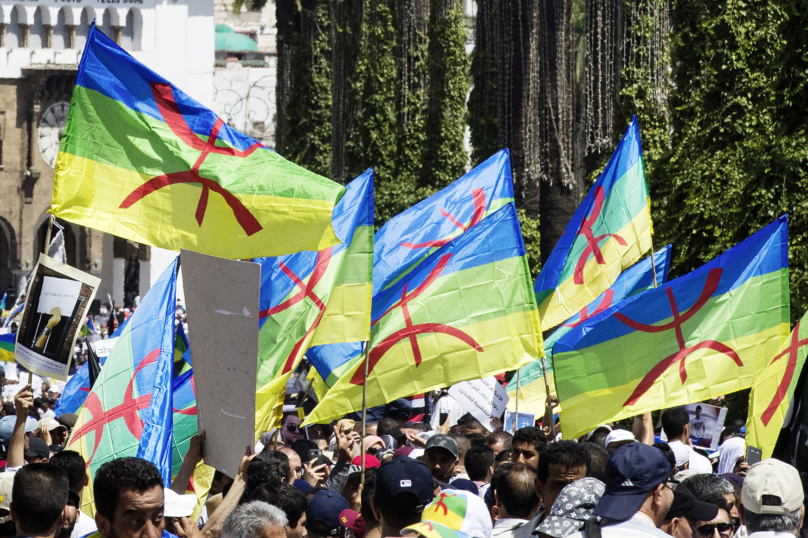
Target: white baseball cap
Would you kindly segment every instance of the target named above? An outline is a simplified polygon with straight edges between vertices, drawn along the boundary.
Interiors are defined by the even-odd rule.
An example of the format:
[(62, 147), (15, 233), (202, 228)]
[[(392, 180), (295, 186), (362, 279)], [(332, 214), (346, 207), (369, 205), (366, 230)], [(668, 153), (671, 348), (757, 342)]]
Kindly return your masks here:
[(742, 499), (745, 510), (758, 514), (775, 515), (787, 515), (799, 509), (803, 504), (804, 496), (799, 473), (793, 466), (772, 458), (761, 461), (751, 466), (747, 472), (742, 489)]
[(624, 441), (636, 442), (637, 441), (633, 433), (627, 430), (621, 429), (615, 429), (610, 432), (606, 438), (604, 443), (607, 448), (611, 443), (616, 442), (626, 442)]

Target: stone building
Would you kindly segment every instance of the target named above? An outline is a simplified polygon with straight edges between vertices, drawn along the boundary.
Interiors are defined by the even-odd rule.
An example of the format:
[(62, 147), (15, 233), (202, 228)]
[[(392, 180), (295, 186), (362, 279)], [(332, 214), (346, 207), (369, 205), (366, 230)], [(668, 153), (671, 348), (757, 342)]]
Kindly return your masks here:
[[(0, 294), (7, 289), (17, 292), (34, 266), (44, 245), (53, 183), (53, 167), (68, 109), (76, 72), (91, 22), (95, 20), (101, 30), (134, 56), (206, 106), (213, 105), (214, 25), (214, 0), (0, 0)], [(176, 253), (153, 249), (84, 227), (64, 223), (68, 263), (101, 278), (102, 282), (97, 297), (105, 301), (109, 294), (117, 304), (124, 300), (124, 276), (128, 260), (137, 259), (140, 265), (140, 296), (144, 294)]]

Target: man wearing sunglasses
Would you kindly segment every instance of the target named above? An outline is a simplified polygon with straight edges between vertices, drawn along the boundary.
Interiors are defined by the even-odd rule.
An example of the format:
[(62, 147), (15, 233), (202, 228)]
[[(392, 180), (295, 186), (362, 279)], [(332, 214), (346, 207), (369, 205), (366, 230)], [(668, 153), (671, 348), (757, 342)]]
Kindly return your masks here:
[(581, 538), (592, 536), (592, 532), (605, 538), (639, 537), (644, 538), (669, 538), (659, 527), (663, 525), (674, 498), (674, 491), (678, 484), (671, 476), (671, 466), (661, 451), (652, 446), (636, 442), (618, 448), (612, 455), (607, 464), (605, 474), (605, 492), (595, 507), (593, 513), (602, 518), (600, 527), (594, 526), (594, 520), (587, 521), (588, 528), (573, 534), (568, 538)]

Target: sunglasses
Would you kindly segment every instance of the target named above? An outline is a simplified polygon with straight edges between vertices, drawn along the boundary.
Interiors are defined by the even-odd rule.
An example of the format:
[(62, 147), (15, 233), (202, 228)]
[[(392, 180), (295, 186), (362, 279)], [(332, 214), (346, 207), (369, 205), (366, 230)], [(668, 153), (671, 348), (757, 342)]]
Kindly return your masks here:
[(674, 491), (678, 488), (677, 487), (680, 482), (674, 479), (670, 479), (666, 482), (665, 487), (667, 487), (672, 490), (670, 491)]
[(730, 524), (726, 523), (719, 523), (717, 524), (709, 524), (701, 526), (696, 529), (702, 537), (707, 538), (714, 537), (716, 529), (721, 537), (729, 537), (734, 527)]
[(298, 431), (298, 425), (293, 423), (289, 423), (291, 424), (287, 424), (286, 427), (287, 431), (293, 433)]

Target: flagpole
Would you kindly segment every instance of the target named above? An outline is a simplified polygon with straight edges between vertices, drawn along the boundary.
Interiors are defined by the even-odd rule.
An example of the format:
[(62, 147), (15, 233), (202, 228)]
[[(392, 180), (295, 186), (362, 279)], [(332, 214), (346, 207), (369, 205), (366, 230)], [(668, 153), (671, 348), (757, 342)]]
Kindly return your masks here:
[[(46, 229), (46, 233), (45, 240), (43, 248), (43, 252), (46, 256), (48, 255), (50, 240), (51, 242), (52, 228), (56, 218), (52, 215), (49, 215), (48, 225)], [(28, 379), (27, 384), (32, 386), (33, 377), (33, 373), (29, 369), (28, 374)]]
[(363, 381), (362, 406), (362, 427), (363, 439), (360, 439), (361, 469), (360, 485), (364, 485), (365, 475), (365, 446), (364, 441), (366, 424), (367, 402), (366, 398), (367, 394), (367, 387), (369, 364), (369, 340), (365, 345), (363, 366), (364, 370)]
[(652, 264), (653, 284), (655, 289), (658, 286), (657, 279), (655, 262), (654, 257), (654, 252), (653, 241), (651, 238), (651, 260)]
[(543, 376), (546, 392), (546, 400), (545, 407), (550, 403), (551, 397), (551, 391), (549, 385), (547, 374), (546, 361), (546, 357), (542, 357), (541, 362)]
[(519, 403), (519, 393), (520, 387), (521, 369), (520, 367), (517, 371), (516, 393), (515, 402), (514, 427), (514, 433), (518, 427)]

